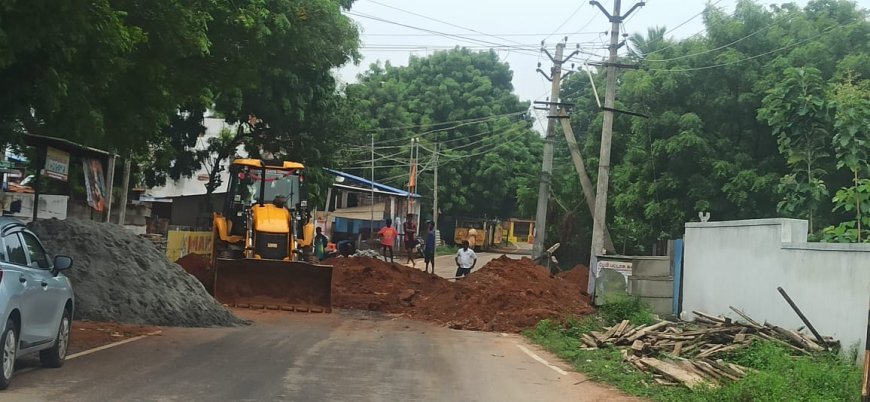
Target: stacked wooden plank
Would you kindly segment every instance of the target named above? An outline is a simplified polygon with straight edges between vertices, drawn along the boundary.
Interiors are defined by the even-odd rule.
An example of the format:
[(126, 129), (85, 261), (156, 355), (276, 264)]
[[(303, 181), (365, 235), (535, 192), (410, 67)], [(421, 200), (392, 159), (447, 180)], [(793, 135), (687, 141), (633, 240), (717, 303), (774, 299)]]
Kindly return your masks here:
[(690, 388), (701, 386), (716, 387), (725, 382), (739, 380), (752, 370), (721, 360), (729, 353), (748, 346), (755, 340), (765, 340), (778, 343), (798, 353), (807, 355), (834, 347), (838, 347), (838, 343), (829, 337), (823, 337), (822, 342), (800, 332), (789, 330), (767, 323), (761, 324), (753, 320), (740, 310), (731, 308), (747, 321), (741, 322), (725, 317), (693, 311), (696, 317), (693, 323), (661, 321), (650, 325), (631, 325), (628, 319), (611, 327), (605, 327), (603, 332), (595, 331), (581, 335), (580, 341), (589, 349), (609, 346), (621, 347), (624, 359), (640, 370), (653, 373), (657, 382), (671, 385), (682, 384)]

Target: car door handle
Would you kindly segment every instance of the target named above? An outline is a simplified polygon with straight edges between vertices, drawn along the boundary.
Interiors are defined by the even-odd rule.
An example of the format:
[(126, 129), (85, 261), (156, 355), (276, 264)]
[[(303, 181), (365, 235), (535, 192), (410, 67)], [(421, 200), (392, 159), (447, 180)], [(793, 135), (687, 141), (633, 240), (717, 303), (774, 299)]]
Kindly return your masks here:
[(19, 282), (22, 283), (22, 284), (27, 282), (27, 279), (23, 276), (19, 276)]
[(42, 281), (41, 284), (42, 287), (47, 287), (48, 285), (48, 283), (44, 281)]

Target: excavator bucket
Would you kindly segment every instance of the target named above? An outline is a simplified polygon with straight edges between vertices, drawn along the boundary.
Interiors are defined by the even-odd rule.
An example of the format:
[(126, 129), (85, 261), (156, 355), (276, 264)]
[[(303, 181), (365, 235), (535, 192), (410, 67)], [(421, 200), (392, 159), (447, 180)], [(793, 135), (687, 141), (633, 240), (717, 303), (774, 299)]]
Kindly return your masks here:
[(302, 262), (260, 259), (217, 259), (214, 269), (214, 297), (220, 302), (233, 307), (310, 312), (332, 312), (332, 277), (333, 267)]

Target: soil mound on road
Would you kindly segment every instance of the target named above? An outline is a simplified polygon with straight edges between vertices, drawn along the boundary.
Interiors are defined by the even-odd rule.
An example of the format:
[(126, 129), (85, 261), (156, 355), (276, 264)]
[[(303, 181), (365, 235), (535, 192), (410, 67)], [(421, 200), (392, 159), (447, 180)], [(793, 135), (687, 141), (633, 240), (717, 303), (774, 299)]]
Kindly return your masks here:
[(198, 280), (170, 261), (150, 242), (117, 225), (85, 220), (72, 219), (62, 220), (51, 219), (38, 221), (29, 226), (40, 238), (51, 255), (68, 255), (74, 259), (74, 267), (65, 273), (72, 282), (76, 299), (75, 318), (99, 321), (109, 321), (148, 325), (193, 327), (232, 326), (244, 323), (209, 295)]
[(583, 294), (586, 295), (588, 294), (586, 290), (589, 278), (589, 269), (584, 265), (580, 264), (568, 270), (558, 273), (556, 276), (567, 281), (573, 284), (576, 284), (580, 287)]
[(401, 314), (408, 317), (436, 322), (457, 329), (509, 332), (518, 332), (535, 325), (542, 319), (561, 319), (571, 315), (587, 314), (593, 311), (586, 297), (581, 295), (580, 283), (550, 276), (546, 270), (527, 259), (518, 260), (502, 257), (492, 261), (466, 278), (453, 282), (420, 270), (369, 258), (339, 258), (328, 261), (334, 266), (333, 291), (334, 306), (342, 308), (362, 309)]
[(453, 284), (439, 276), (397, 264), (390, 264), (375, 258), (365, 257), (332, 258), (325, 263), (333, 265), (333, 306), (343, 308), (377, 311), (389, 313), (406, 313), (413, 310), (415, 305), (434, 294), (451, 291)]
[(201, 255), (193, 253), (184, 256), (175, 261), (182, 268), (191, 275), (195, 277), (200, 283), (202, 283), (208, 293), (212, 294), (213, 273), (211, 270), (211, 262), (208, 255)]

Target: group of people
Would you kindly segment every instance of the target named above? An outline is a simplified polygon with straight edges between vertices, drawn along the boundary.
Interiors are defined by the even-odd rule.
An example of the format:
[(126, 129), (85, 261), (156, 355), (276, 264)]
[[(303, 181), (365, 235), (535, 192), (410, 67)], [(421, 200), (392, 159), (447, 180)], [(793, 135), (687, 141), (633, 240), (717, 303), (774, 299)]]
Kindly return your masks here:
[[(413, 214), (408, 214), (403, 226), (404, 234), (404, 245), (407, 252), (407, 262), (416, 267), (414, 253), (421, 244), (417, 237), (417, 228)], [(383, 257), (385, 262), (394, 262), (394, 245), (399, 233), (394, 227), (391, 219), (387, 219), (384, 226), (378, 232)], [(473, 249), (469, 247), (469, 241), (464, 241), (454, 258), (457, 266), (456, 278), (464, 277), (470, 274), (477, 261), (477, 257)], [(428, 221), (426, 236), (422, 244), (422, 251), (425, 265), (424, 270), (428, 272), (435, 273), (436, 235), (434, 222)], [(329, 239), (322, 233), (321, 228), (317, 226), (314, 241), (315, 254), (323, 260), (325, 251)], [(389, 252), (389, 261), (386, 259)]]
[[(414, 254), (420, 243), (417, 237), (417, 228), (413, 214), (408, 214), (403, 226), (404, 234), (404, 245), (407, 252), (407, 262), (416, 267)], [(469, 242), (465, 241), (462, 248), (456, 253), (455, 260), (457, 267), (455, 278), (463, 277), (468, 275), (474, 267), (477, 261), (476, 255), (473, 249), (469, 247)], [(435, 273), (436, 234), (434, 222), (430, 221), (427, 224), (427, 231), (422, 251), (425, 265), (424, 270), (428, 273), (431, 265), (431, 273)], [(385, 263), (387, 259), (387, 254), (389, 251), (389, 262), (394, 262), (394, 253), (393, 249), (396, 238), (399, 234), (392, 224), (392, 219), (387, 219), (384, 226), (379, 230), (378, 235), (380, 239), (382, 253)]]
[[(476, 230), (474, 234), (468, 233), (473, 246), (469, 249), (469, 241), (463, 241), (463, 247), (456, 253), (455, 260), (457, 265), (456, 278), (463, 277), (468, 275), (476, 264), (477, 258), (473, 248)], [(414, 214), (409, 213), (403, 225), (404, 233), (404, 245), (407, 252), (407, 262), (416, 267), (414, 254), (420, 243), (417, 237), (417, 226), (414, 220)], [(434, 222), (428, 220), (426, 237), (424, 242), (422, 252), (425, 264), (424, 271), (429, 272), (435, 274), (436, 234)], [(387, 219), (384, 226), (379, 230), (378, 235), (380, 239), (382, 253), (385, 263), (387, 259), (387, 253), (389, 252), (389, 262), (394, 262), (394, 253), (393, 249), (398, 232), (393, 228), (391, 219)], [(321, 227), (316, 227), (316, 232), (313, 242), (314, 253), (320, 261), (326, 258), (329, 240), (322, 232)], [(285, 208), (286, 198), (278, 194), (272, 201), (277, 208)]]
[[(404, 235), (404, 245), (407, 252), (407, 262), (416, 267), (414, 254), (421, 242), (417, 239), (417, 226), (414, 220), (414, 214), (408, 214), (406, 220), (403, 225)], [(396, 237), (400, 236), (392, 224), (392, 219), (387, 219), (384, 226), (378, 232), (383, 256), (385, 261), (387, 261), (387, 253), (389, 253), (389, 262), (394, 262), (394, 253), (393, 249)], [(425, 265), (425, 269), (428, 273), (430, 265), (434, 274), (434, 260), (436, 243), (435, 238), (436, 237), (434, 223), (430, 221), (427, 224), (427, 232), (425, 240), (423, 243), (423, 253)]]

